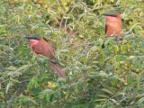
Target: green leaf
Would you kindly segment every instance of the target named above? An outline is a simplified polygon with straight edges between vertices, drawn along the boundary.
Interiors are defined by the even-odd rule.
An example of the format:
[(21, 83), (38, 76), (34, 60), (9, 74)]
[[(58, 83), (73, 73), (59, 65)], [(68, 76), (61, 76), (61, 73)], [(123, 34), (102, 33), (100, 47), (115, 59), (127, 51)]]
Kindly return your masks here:
[(100, 89), (103, 91), (109, 94), (110, 95), (114, 95), (114, 93), (107, 89)]
[(25, 96), (21, 96), (24, 100), (24, 101), (32, 103), (36, 105), (38, 105), (38, 103), (36, 101), (29, 97)]
[(47, 94), (45, 99), (46, 99), (47, 102), (50, 102), (51, 96), (51, 94)]
[(137, 102), (138, 106), (142, 106), (144, 103), (144, 97), (140, 98)]
[(8, 83), (8, 85), (6, 87), (6, 91), (5, 91), (7, 95), (9, 89), (12, 85), (12, 83)]
[(6, 29), (6, 25), (0, 25), (0, 36)]

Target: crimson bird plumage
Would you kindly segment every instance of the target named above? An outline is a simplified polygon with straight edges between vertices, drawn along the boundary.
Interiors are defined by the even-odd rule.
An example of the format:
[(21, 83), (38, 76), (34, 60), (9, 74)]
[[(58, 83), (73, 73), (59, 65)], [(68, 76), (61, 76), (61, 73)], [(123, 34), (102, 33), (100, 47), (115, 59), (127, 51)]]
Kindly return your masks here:
[(122, 30), (122, 21), (120, 15), (117, 11), (113, 10), (111, 10), (103, 14), (104, 15), (106, 16), (105, 33), (107, 36), (111, 36), (116, 35), (116, 36), (120, 34)]
[(53, 49), (50, 44), (46, 41), (45, 41), (43, 37), (37, 34), (34, 34), (28, 37), (25, 38), (29, 39), (30, 45), (30, 47), (33, 52), (33, 53), (37, 55), (37, 54), (41, 54), (47, 57), (48, 59), (49, 57), (49, 61), (51, 66), (58, 74), (58, 75), (63, 77), (66, 76), (65, 74), (59, 66), (59, 63), (55, 61), (52, 60), (55, 59)]

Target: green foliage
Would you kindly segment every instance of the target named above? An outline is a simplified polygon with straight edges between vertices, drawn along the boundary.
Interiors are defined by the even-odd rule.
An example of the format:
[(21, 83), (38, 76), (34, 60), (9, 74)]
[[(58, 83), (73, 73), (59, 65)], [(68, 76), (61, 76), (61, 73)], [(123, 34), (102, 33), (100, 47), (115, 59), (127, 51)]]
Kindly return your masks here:
[[(1, 0), (0, 3), (0, 67), (0, 108), (6, 108), (45, 108), (47, 107), (58, 108), (114, 108), (131, 107), (135, 108), (140, 107), (144, 107), (144, 64), (144, 25), (143, 21), (144, 15), (144, 2), (141, 0), (98, 0), (79, 0), (75, 1), (65, 0)], [(59, 78), (57, 74), (51, 69), (45, 57), (41, 56), (33, 56), (28, 45), (28, 41), (23, 37), (34, 33), (41, 34), (53, 47), (55, 50), (55, 55), (61, 66), (68, 76), (65, 78)], [(123, 40), (115, 40), (113, 37), (104, 37), (104, 28), (105, 20), (101, 13), (114, 8), (121, 12), (121, 16), (123, 21), (123, 33), (124, 37)], [(104, 44), (105, 48), (101, 48)]]

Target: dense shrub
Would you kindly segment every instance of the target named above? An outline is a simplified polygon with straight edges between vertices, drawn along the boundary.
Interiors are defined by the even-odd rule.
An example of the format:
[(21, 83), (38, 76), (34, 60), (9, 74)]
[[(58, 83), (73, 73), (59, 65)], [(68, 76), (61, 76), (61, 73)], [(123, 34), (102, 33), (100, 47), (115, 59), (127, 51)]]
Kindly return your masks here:
[[(128, 108), (142, 108), (144, 101), (144, 61), (144, 2), (141, 0), (127, 0), (123, 1), (117, 0), (77, 0), (73, 1), (67, 0), (1, 0), (0, 3), (0, 67), (0, 108), (18, 108), (16, 107), (24, 108), (44, 108), (48, 107), (57, 108), (121, 108), (123, 107)], [(56, 73), (52, 70), (44, 57), (40, 56), (37, 57), (33, 56), (29, 48), (28, 42), (24, 37), (31, 34), (36, 33), (40, 34), (52, 45), (55, 50), (55, 55), (64, 71), (68, 74), (66, 78), (59, 78)], [(121, 14), (123, 22), (123, 29), (122, 33), (124, 36), (123, 40), (118, 41), (113, 38), (105, 37), (104, 32), (105, 19), (102, 13), (111, 9), (117, 9)], [(105, 48), (101, 48), (104, 43)]]

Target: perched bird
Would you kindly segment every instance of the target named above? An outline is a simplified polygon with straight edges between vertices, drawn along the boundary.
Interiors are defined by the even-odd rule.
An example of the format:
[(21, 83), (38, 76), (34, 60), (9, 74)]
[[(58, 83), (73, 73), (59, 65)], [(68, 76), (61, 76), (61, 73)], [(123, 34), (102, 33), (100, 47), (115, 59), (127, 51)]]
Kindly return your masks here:
[(120, 15), (117, 11), (113, 10), (111, 10), (103, 14), (104, 15), (106, 16), (105, 33), (107, 36), (111, 36), (116, 35), (117, 36), (121, 33), (122, 29), (122, 21)]
[(63, 77), (66, 76), (65, 74), (59, 66), (59, 63), (55, 61), (52, 60), (55, 59), (53, 49), (49, 43), (44, 40), (45, 39), (41, 36), (37, 34), (32, 34), (32, 35), (28, 37), (28, 36), (25, 37), (29, 40), (30, 44), (30, 47), (33, 52), (35, 55), (40, 54), (41, 54), (47, 57), (49, 60), (51, 67), (57, 72), (59, 76)]

